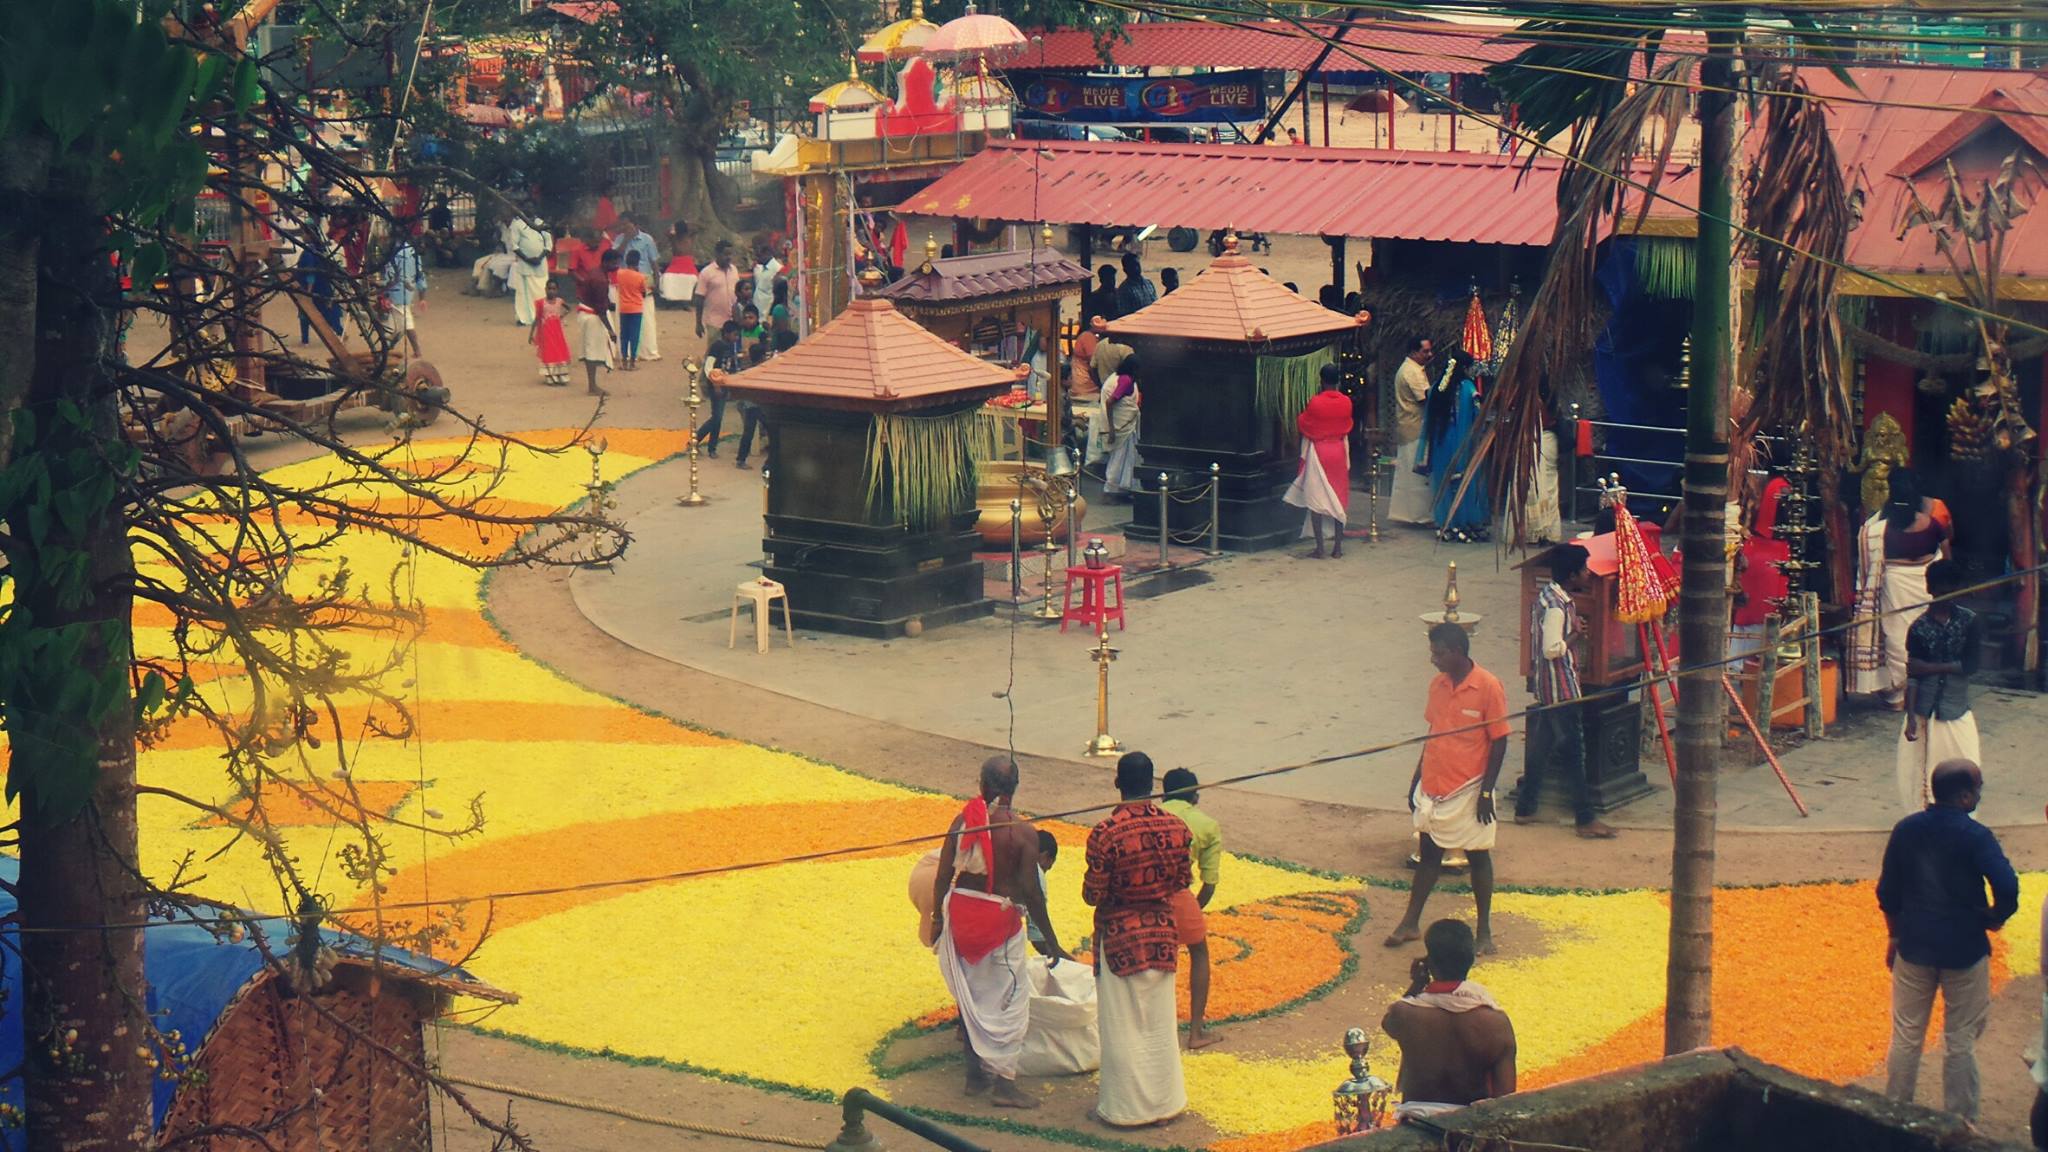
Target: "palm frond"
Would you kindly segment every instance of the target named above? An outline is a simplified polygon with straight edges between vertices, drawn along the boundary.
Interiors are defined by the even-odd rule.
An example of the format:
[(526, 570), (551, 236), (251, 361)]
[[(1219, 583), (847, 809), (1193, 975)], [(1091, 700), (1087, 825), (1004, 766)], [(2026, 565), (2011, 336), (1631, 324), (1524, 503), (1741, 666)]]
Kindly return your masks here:
[(926, 417), (891, 414), (876, 415), (871, 421), (865, 475), (865, 505), (871, 520), (897, 522), (916, 532), (943, 526), (950, 517), (972, 508), (978, 483), (974, 447), (977, 438), (978, 410), (971, 408), (954, 414)]
[[(1497, 380), (1485, 399), (1484, 432), (1457, 498), (1464, 499), (1464, 488), (1482, 473), (1508, 504), (1512, 543), (1519, 545), (1524, 537), (1523, 509), (1534, 476), (1545, 379), (1567, 375), (1596, 337), (1597, 298), (1596, 263), (1600, 244), (1611, 235), (1626, 211), (1634, 210), (1638, 222), (1655, 196), (1667, 170), (1676, 129), (1686, 114), (1693, 61), (1680, 57), (1655, 66), (1649, 80), (1597, 115), (1574, 139), (1569, 162), (1558, 183), (1558, 217), (1543, 278), (1531, 301), (1518, 337), (1503, 359)], [(1638, 164), (1646, 134), (1654, 125), (1658, 151), (1647, 166)], [(1621, 181), (1643, 185), (1640, 192)]]
[(1752, 309), (1754, 344), (1744, 352), (1740, 377), (1754, 397), (1741, 431), (1744, 439), (1761, 429), (1787, 429), (1811, 437), (1828, 466), (1845, 466), (1851, 453), (1854, 424), (1852, 401), (1840, 368), (1841, 328), (1835, 301), (1837, 276), (1852, 223), (1852, 210), (1826, 120), (1826, 104), (1813, 99), (1798, 74), (1787, 69), (1762, 80), (1763, 112), (1753, 164), (1744, 189), (1744, 224), (1768, 242), (1746, 234), (1738, 246), (1738, 258), (1752, 259), (1757, 270)]

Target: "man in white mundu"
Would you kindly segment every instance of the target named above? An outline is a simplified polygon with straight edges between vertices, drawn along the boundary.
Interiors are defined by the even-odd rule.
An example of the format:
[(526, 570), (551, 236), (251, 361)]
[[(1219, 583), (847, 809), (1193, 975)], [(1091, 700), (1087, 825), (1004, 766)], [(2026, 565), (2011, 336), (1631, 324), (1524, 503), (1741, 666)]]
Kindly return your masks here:
[(1390, 501), (1390, 518), (1397, 523), (1413, 527), (1433, 527), (1431, 490), (1427, 477), (1415, 471), (1423, 430), (1424, 405), (1431, 390), (1426, 368), (1433, 355), (1433, 343), (1427, 338), (1419, 337), (1412, 340), (1395, 376), (1393, 384), (1396, 418), (1396, 437), (1398, 444)]
[(1029, 951), (1023, 916), (1028, 915), (1046, 942), (1046, 954), (1058, 960), (1073, 960), (1058, 944), (1037, 879), (1038, 838), (1033, 825), (1014, 816), (1011, 804), (1020, 777), (1016, 763), (1002, 755), (983, 762), (979, 793), (953, 822), (941, 852), (933, 887), (933, 933), (942, 976), (960, 1011), (967, 1060), (965, 1090), (970, 1096), (987, 1092), (998, 1107), (1037, 1108), (1040, 1101), (1021, 1090), (1015, 1082), (1028, 1028), (1031, 985), (1026, 976)]
[(1154, 765), (1143, 752), (1130, 752), (1119, 759), (1115, 778), (1122, 802), (1089, 833), (1083, 900), (1096, 909), (1097, 1005), (1101, 1052), (1096, 1119), (1115, 1128), (1165, 1123), (1184, 1111), (1187, 1103), (1179, 1043), (1175, 976), (1180, 940), (1172, 900), (1192, 883), (1192, 835), (1188, 823), (1152, 802)]

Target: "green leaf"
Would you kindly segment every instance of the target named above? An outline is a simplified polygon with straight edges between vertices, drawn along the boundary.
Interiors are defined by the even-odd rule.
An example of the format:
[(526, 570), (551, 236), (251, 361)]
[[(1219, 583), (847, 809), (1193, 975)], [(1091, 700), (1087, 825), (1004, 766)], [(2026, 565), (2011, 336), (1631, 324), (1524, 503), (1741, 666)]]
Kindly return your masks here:
[(144, 675), (136, 700), (136, 711), (138, 718), (148, 717), (162, 708), (166, 700), (166, 684), (160, 673), (152, 670)]
[(261, 90), (258, 72), (254, 59), (244, 54), (236, 67), (234, 81), (234, 105), (237, 113), (243, 113), (260, 98)]
[(131, 276), (139, 291), (147, 288), (164, 269), (168, 263), (162, 244), (153, 242), (142, 246), (136, 250), (131, 266)]

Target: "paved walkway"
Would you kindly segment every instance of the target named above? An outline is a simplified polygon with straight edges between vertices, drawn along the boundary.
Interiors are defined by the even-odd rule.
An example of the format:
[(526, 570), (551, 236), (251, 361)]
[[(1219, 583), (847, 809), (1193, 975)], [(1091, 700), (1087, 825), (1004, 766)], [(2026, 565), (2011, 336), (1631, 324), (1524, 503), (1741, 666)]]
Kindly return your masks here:
[[(1211, 780), (1350, 752), (1416, 735), (1430, 668), (1419, 614), (1440, 608), (1446, 562), (1458, 562), (1464, 612), (1481, 614), (1473, 655), (1509, 684), (1511, 708), (1523, 700), (1515, 673), (1519, 576), (1491, 545), (1441, 545), (1423, 531), (1391, 530), (1378, 545), (1353, 540), (1343, 561), (1306, 561), (1290, 551), (1228, 556), (1131, 588), (1130, 630), (1111, 634), (1120, 654), (1112, 669), (1111, 733), (1166, 766), (1187, 766)], [(627, 558), (613, 570), (579, 571), (571, 586), (578, 608), (603, 631), (653, 656), (847, 712), (985, 745), (1075, 761), (1094, 732), (1095, 676), (1088, 637), (999, 609), (994, 616), (887, 643), (800, 630), (793, 653), (778, 641), (766, 656), (754, 652), (746, 623), (737, 649), (726, 647), (733, 589), (759, 562), (761, 480), (721, 459), (701, 469), (710, 505), (679, 508), (673, 498), (688, 482), (680, 461), (649, 470), (622, 485), (618, 508), (636, 537)], [(1891, 717), (1850, 711), (1827, 740), (1790, 749), (1780, 757), (1813, 813), (1802, 820), (1769, 769), (1731, 750), (1720, 793), (1723, 827), (1822, 830), (1885, 828), (1899, 816), (1892, 779), (1896, 728)], [(1415, 753), (1408, 748), (1248, 781), (1249, 791), (1387, 810), (1403, 806)], [(2021, 750), (2048, 742), (2048, 707), (2030, 695), (1983, 692), (1977, 709), (1993, 780), (1981, 814), (1994, 825), (2043, 822), (2034, 800), (1998, 786), (1997, 766), (2030, 763)], [(1643, 765), (1657, 791), (1609, 817), (1624, 826), (1669, 826), (1672, 802), (1663, 765), (1653, 752)], [(1522, 756), (1517, 732), (1505, 775), (1512, 779)]]

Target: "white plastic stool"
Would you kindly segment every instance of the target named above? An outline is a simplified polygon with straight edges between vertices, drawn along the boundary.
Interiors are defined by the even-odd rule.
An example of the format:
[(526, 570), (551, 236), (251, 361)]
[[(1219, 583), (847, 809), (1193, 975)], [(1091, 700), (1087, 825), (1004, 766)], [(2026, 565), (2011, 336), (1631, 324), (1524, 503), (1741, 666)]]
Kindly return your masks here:
[(763, 578), (739, 583), (736, 588), (730, 621), (729, 649), (736, 647), (741, 607), (752, 604), (755, 625), (757, 652), (766, 653), (769, 649), (769, 638), (772, 626), (770, 617), (773, 601), (780, 598), (787, 642), (792, 649), (794, 645), (789, 602), (785, 588), (780, 583)]

